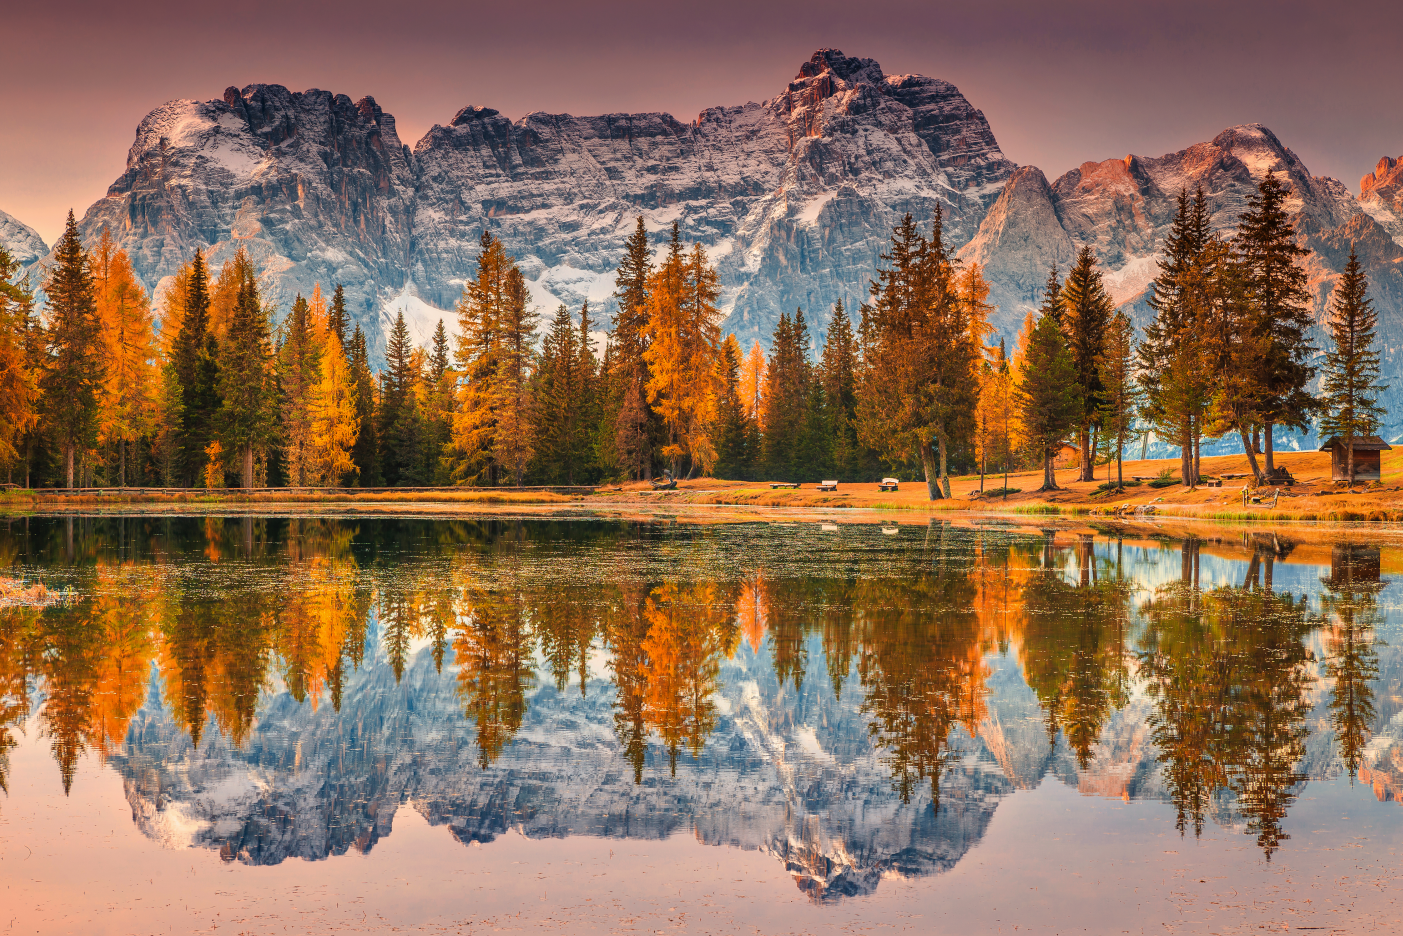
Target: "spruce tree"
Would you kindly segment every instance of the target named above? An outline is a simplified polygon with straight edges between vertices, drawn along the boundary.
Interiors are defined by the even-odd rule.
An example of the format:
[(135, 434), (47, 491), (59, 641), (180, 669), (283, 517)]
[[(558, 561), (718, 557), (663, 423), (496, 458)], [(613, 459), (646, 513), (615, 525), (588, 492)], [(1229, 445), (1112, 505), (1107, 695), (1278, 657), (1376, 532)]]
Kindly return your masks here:
[(763, 401), (764, 445), (763, 463), (765, 472), (772, 478), (784, 480), (803, 480), (802, 475), (815, 467), (802, 461), (811, 398), (812, 366), (809, 360), (809, 336), (802, 309), (797, 309), (794, 318), (783, 313), (772, 337), (772, 347), (767, 369), (767, 384)]
[(300, 487), (312, 482), (308, 479), (316, 473), (313, 454), (313, 396), (319, 384), (322, 352), (309, 317), (309, 304), (299, 293), (285, 324), (286, 335), (279, 350), (281, 405), (281, 438), (288, 485)]
[(843, 304), (840, 299), (835, 305), (826, 335), (820, 367), (823, 395), (829, 424), (828, 435), (831, 442), (830, 459), (837, 477), (842, 480), (857, 480), (862, 471), (862, 457), (855, 426), (856, 414), (857, 342)]
[(1102, 425), (1105, 429), (1108, 446), (1116, 461), (1116, 489), (1123, 489), (1123, 462), (1124, 448), (1133, 426), (1139, 397), (1135, 376), (1134, 326), (1124, 312), (1117, 312), (1109, 324), (1097, 364), (1104, 391), (1100, 417)]
[(1329, 323), (1332, 347), (1327, 350), (1322, 385), (1323, 413), (1319, 427), (1323, 436), (1338, 436), (1345, 442), (1347, 453), (1347, 477), (1352, 485), (1354, 478), (1354, 440), (1376, 434), (1385, 411), (1378, 403), (1379, 394), (1388, 386), (1379, 382), (1381, 355), (1375, 344), (1378, 315), (1368, 297), (1368, 280), (1352, 247), (1347, 265), (1335, 288)]
[(386, 368), (381, 377), (381, 403), (378, 414), (379, 460), (384, 483), (390, 486), (415, 486), (423, 484), (423, 433), (422, 416), (413, 390), (417, 377), (413, 361), (413, 347), (403, 313), (399, 310), (386, 347)]
[(722, 389), (717, 408), (716, 444), (717, 462), (715, 473), (718, 478), (748, 481), (751, 455), (747, 448), (750, 438), (747, 428), (747, 417), (740, 393), (740, 376), (741, 354), (739, 344), (734, 334), (728, 334), (722, 345), (721, 369)]
[(451, 367), (451, 352), (444, 321), (440, 319), (434, 332), (425, 380), (428, 391), (426, 395), (425, 440), (426, 478), (436, 484), (449, 483), (448, 457), (452, 433), (452, 420), (456, 399), (456, 376)]
[(359, 433), (351, 453), (352, 460), (355, 466), (359, 485), (370, 487), (379, 486), (382, 482), (379, 469), (374, 376), (370, 368), (367, 345), (363, 332), (357, 323), (352, 337), (350, 347), (350, 376), (354, 392), (356, 417), (359, 424)]
[(1043, 297), (1038, 312), (1039, 316), (1051, 316), (1054, 322), (1065, 331), (1064, 310), (1062, 295), (1062, 284), (1057, 266), (1054, 264), (1050, 269), (1043, 293)]
[(1235, 245), (1244, 265), (1249, 296), (1257, 317), (1254, 331), (1268, 343), (1264, 369), (1260, 377), (1262, 385), (1261, 416), (1264, 433), (1266, 469), (1269, 476), (1273, 471), (1273, 426), (1278, 424), (1304, 431), (1317, 403), (1305, 390), (1315, 373), (1310, 361), (1315, 351), (1309, 339), (1311, 299), (1301, 261), (1310, 251), (1295, 244), (1294, 229), (1285, 207), (1290, 190), (1270, 171), (1248, 203), (1248, 208), (1239, 221)]
[(1114, 306), (1104, 287), (1094, 254), (1089, 247), (1083, 245), (1061, 291), (1061, 297), (1064, 314), (1062, 326), (1077, 375), (1077, 388), (1081, 411), (1079, 422), (1079, 447), (1081, 451), (1081, 481), (1094, 480), (1095, 447), (1092, 443), (1092, 429), (1100, 425), (1101, 409), (1104, 399), (1104, 384), (1098, 364), (1103, 348), (1106, 332), (1114, 312)]
[(1206, 398), (1204, 362), (1198, 346), (1205, 324), (1201, 321), (1204, 305), (1204, 252), (1209, 248), (1208, 215), (1205, 194), (1200, 186), (1192, 200), (1185, 189), (1179, 193), (1176, 214), (1158, 262), (1159, 272), (1148, 288), (1147, 303), (1155, 313), (1138, 350), (1139, 382), (1144, 394), (1141, 414), (1161, 432), (1178, 441), (1181, 454), (1181, 481), (1188, 487), (1197, 482), (1194, 455)]
[(245, 263), (229, 328), (228, 340), (224, 343), (219, 368), (219, 387), (222, 401), (217, 420), (223, 450), (238, 458), (242, 487), (253, 487), (255, 454), (265, 450), (275, 436), (277, 416), (277, 396), (267, 311), (262, 307), (252, 265)]
[(330, 306), (328, 311), (327, 324), (329, 331), (336, 336), (337, 346), (343, 348), (349, 354), (350, 347), (347, 342), (346, 330), (348, 325), (348, 319), (343, 286), (338, 283), (335, 288)]
[[(610, 375), (612, 410), (616, 446), (625, 465), (621, 465), (641, 478), (650, 477), (656, 440), (661, 438), (661, 421), (647, 408), (645, 388), (651, 376), (645, 353), (649, 344), (648, 327), (649, 280), (652, 273), (652, 253), (643, 219), (639, 216), (616, 273), (615, 310), (611, 340), (612, 371)], [(641, 412), (646, 426), (641, 437), (636, 423)], [(636, 384), (637, 394), (630, 392)]]
[(1076, 369), (1054, 316), (1044, 315), (1039, 317), (1027, 339), (1025, 354), (1015, 393), (1027, 445), (1042, 458), (1044, 471), (1043, 491), (1057, 490), (1054, 471), (1054, 459), (1067, 436), (1076, 426), (1081, 412)]
[(599, 453), (600, 445), (597, 437), (603, 412), (601, 366), (595, 355), (588, 300), (582, 303), (578, 339), (577, 359), (579, 363), (578, 395), (576, 405), (580, 425), (576, 455), (575, 475), (582, 481), (592, 483), (598, 479)]
[(574, 483), (574, 463), (580, 448), (579, 436), (583, 426), (577, 406), (580, 383), (579, 348), (572, 315), (565, 303), (560, 303), (543, 343), (533, 387), (533, 412), (537, 436), (535, 445), (536, 473), (546, 483)]
[(95, 304), (93, 279), (73, 214), (70, 209), (64, 234), (55, 249), (55, 264), (44, 286), (48, 302), (48, 362), (40, 383), (48, 427), (64, 453), (66, 487), (73, 489), (77, 454), (94, 444), (97, 427), (98, 392), (103, 376), (98, 318)]

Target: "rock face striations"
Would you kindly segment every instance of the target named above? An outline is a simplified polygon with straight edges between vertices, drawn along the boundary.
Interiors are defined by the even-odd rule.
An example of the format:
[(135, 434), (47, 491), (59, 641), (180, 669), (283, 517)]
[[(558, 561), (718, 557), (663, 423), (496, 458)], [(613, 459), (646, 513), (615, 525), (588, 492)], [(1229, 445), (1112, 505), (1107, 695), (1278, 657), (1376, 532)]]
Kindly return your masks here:
[(277, 85), (251, 85), (242, 91), (229, 87), (222, 101), (175, 101), (156, 109), (141, 122), (124, 173), (83, 217), (80, 230), (89, 243), (106, 227), (130, 255), (137, 273), (154, 292), (200, 247), (217, 268), (240, 244), (249, 250), (272, 298), (286, 308), (295, 292), (308, 293), (315, 282), (346, 284), (349, 302), (361, 321), (372, 324), (384, 294), (402, 282), (411, 254), (411, 229), (416, 175), (412, 155), (396, 136), (394, 119), (367, 97), (354, 104), (347, 96), (316, 90), (294, 94)]
[(925, 220), (940, 203), (955, 243), (968, 241), (1015, 166), (1001, 154), (985, 118), (948, 82), (917, 76), (886, 76), (876, 62), (827, 49), (815, 53), (784, 91), (766, 102), (708, 109), (688, 123), (663, 113), (585, 117), (534, 113), (514, 122), (487, 107), (465, 107), (445, 126), (434, 126), (410, 153), (397, 139), (394, 120), (372, 100), (260, 84), (226, 91), (223, 101), (168, 103), (142, 120), (123, 175), (82, 220), (83, 236), (92, 240), (106, 226), (131, 254), (139, 275), (153, 290), (199, 247), (211, 250), (216, 263), (242, 243), (255, 255), (271, 298), (283, 307), (314, 282), (346, 284), (354, 315), (378, 340), (381, 316), (406, 307), (422, 337), (458, 298), (465, 278), (473, 275), (480, 234), (490, 229), (521, 262), (537, 305), (607, 299), (623, 243), (640, 214), (660, 238), (676, 220), (686, 241), (701, 240), (720, 269), (730, 330), (765, 340), (779, 314), (799, 306), (823, 320), (835, 299), (859, 300), (893, 225), (906, 210)]
[(37, 232), (4, 211), (0, 211), (0, 245), (10, 254), (11, 258), (24, 266), (28, 266), (38, 261), (49, 253), (49, 249)]

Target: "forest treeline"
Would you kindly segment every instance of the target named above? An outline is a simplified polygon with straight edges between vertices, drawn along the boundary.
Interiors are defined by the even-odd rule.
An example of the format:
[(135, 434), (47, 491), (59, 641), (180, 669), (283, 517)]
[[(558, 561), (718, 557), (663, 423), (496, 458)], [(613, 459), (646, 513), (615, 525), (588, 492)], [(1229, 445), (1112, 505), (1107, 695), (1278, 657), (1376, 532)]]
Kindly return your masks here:
[(284, 315), (262, 299), (253, 262), (241, 249), (216, 272), (197, 251), (159, 296), (160, 322), (125, 253), (105, 230), (88, 251), (71, 214), (42, 287), (43, 307), (8, 255), (0, 255), (0, 463), (26, 486), (379, 486), (585, 484), (671, 474), (747, 480), (872, 480), (888, 473), (924, 476), (932, 500), (950, 496), (949, 475), (1043, 468), (1045, 490), (1056, 486), (1053, 464), (1071, 444), (1086, 481), (1099, 463), (1116, 463), (1149, 431), (1181, 448), (1181, 483), (1197, 485), (1204, 440), (1240, 437), (1259, 483), (1271, 477), (1276, 427), (1356, 438), (1376, 434), (1382, 417), (1376, 325), (1365, 274), (1353, 254), (1334, 291), (1323, 360), (1311, 342), (1311, 298), (1286, 204), (1290, 189), (1268, 174), (1230, 237), (1212, 233), (1206, 196), (1183, 192), (1147, 298), (1154, 315), (1141, 336), (1109, 297), (1094, 252), (1084, 246), (1068, 271), (1051, 270), (1038, 311), (1028, 314), (1013, 350), (991, 343), (989, 292), (978, 263), (961, 264), (944, 237), (940, 210), (924, 232), (909, 215), (898, 225), (856, 315), (837, 303), (817, 344), (803, 309), (781, 316), (768, 352), (721, 333), (720, 282), (701, 244), (683, 245), (677, 225), (656, 253), (640, 217), (616, 273), (615, 310), (601, 349), (589, 308), (558, 307), (543, 333), (521, 269), (489, 231), (482, 235), (475, 278), (464, 286), (452, 339), (441, 320), (428, 348), (415, 346), (401, 312), (388, 335), (384, 368), (372, 370), (366, 335), (350, 325), (341, 288), (297, 297)]
[[(1199, 542), (1183, 543), (1182, 577), (1144, 592), (1113, 551), (1097, 550), (1089, 535), (1073, 542), (960, 533), (936, 526), (908, 575), (798, 577), (754, 559), (753, 542), (737, 553), (745, 565), (696, 566), (693, 578), (551, 581), (552, 559), (573, 562), (583, 552), (632, 556), (639, 532), (620, 525), (561, 528), (507, 522), (373, 523), (245, 518), (41, 520), (5, 544), (23, 543), (27, 561), (72, 568), (83, 583), (76, 596), (53, 606), (0, 608), (0, 789), (7, 784), (5, 751), (32, 719), (49, 742), (67, 787), (84, 752), (113, 753), (131, 742), (130, 724), (154, 691), (195, 746), (212, 731), (240, 746), (248, 745), (270, 686), (300, 703), (344, 708), (366, 665), (387, 667), (399, 682), (415, 653), (454, 682), (462, 715), (474, 728), (479, 766), (489, 768), (524, 727), (533, 696), (545, 685), (607, 698), (619, 752), (640, 784), (647, 769), (675, 771), (680, 757), (699, 757), (719, 722), (723, 664), (738, 654), (765, 658), (780, 685), (856, 701), (897, 793), (908, 799), (926, 787), (938, 804), (943, 771), (960, 756), (951, 739), (989, 731), (990, 656), (1011, 654), (1041, 711), (1049, 747), (1061, 743), (1080, 770), (1095, 769), (1112, 723), (1141, 683), (1151, 706), (1145, 726), (1182, 831), (1201, 832), (1205, 818), (1221, 816), (1224, 791), (1268, 855), (1280, 843), (1282, 822), (1304, 779), (1300, 766), (1311, 730), (1327, 732), (1351, 777), (1360, 769), (1376, 723), (1377, 630), (1383, 623), (1377, 575), (1330, 574), (1318, 602), (1273, 589), (1273, 567), (1283, 547), (1275, 539), (1256, 544), (1240, 584), (1199, 586)], [(279, 588), (245, 587), (226, 571), (252, 568)], [(173, 578), (161, 570), (172, 563), (198, 566), (200, 574)]]

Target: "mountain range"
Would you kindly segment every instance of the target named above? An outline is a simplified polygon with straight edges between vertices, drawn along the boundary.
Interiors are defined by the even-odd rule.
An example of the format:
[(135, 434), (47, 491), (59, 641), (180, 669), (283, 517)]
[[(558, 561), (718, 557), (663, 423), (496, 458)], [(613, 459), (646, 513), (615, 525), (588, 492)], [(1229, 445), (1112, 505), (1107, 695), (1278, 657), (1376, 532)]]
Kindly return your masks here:
[[(399, 140), (394, 119), (372, 99), (260, 83), (226, 90), (221, 100), (168, 102), (141, 120), (122, 175), (83, 216), (79, 230), (90, 241), (106, 226), (131, 256), (139, 276), (153, 292), (199, 247), (218, 265), (242, 244), (255, 257), (270, 298), (284, 308), (315, 284), (344, 283), (352, 312), (380, 349), (387, 323), (402, 309), (420, 342), (450, 312), (474, 266), (480, 235), (490, 229), (520, 262), (538, 307), (590, 300), (597, 318), (612, 311), (613, 270), (639, 215), (660, 244), (674, 221), (686, 240), (704, 243), (721, 276), (726, 330), (766, 343), (780, 314), (801, 306), (822, 332), (834, 302), (860, 303), (894, 224), (908, 211), (923, 222), (941, 205), (949, 238), (964, 259), (985, 265), (999, 334), (1012, 340), (1053, 263), (1065, 268), (1081, 244), (1096, 250), (1113, 296), (1142, 324), (1148, 319), (1143, 297), (1180, 191), (1204, 187), (1217, 231), (1231, 230), (1255, 186), (1270, 171), (1289, 181), (1299, 240), (1313, 251), (1307, 266), (1319, 320), (1352, 246), (1365, 264), (1380, 317), (1385, 374), (1398, 372), (1403, 331), (1403, 162), (1385, 157), (1354, 194), (1338, 180), (1316, 176), (1267, 127), (1242, 125), (1175, 153), (1089, 161), (1050, 182), (1038, 167), (1017, 166), (1003, 155), (984, 115), (947, 81), (915, 75), (887, 75), (875, 61), (821, 48), (777, 95), (762, 102), (709, 108), (687, 123), (662, 113), (593, 116), (533, 113), (513, 121), (487, 106), (466, 106), (411, 147)], [(0, 238), (33, 264), (44, 247), (33, 232), (0, 215)], [(1403, 387), (1392, 387), (1385, 398), (1391, 412), (1403, 414)], [(1403, 415), (1393, 415), (1385, 432), (1390, 439), (1403, 431)]]

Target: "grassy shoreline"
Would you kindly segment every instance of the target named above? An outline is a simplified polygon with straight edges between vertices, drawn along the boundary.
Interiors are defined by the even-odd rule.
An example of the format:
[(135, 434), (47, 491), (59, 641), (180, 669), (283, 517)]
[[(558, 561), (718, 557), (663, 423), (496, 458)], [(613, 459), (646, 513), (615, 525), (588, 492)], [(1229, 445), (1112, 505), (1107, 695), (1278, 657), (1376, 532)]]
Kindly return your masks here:
[[(1150, 517), (1233, 523), (1289, 522), (1403, 524), (1403, 452), (1385, 452), (1382, 482), (1348, 492), (1330, 483), (1328, 453), (1282, 453), (1276, 458), (1299, 482), (1290, 488), (1263, 488), (1254, 492), (1263, 502), (1242, 506), (1241, 489), (1248, 465), (1244, 456), (1221, 456), (1202, 460), (1205, 475), (1223, 479), (1220, 487), (1203, 487), (1190, 491), (1179, 485), (1157, 488), (1142, 485), (1111, 494), (1097, 493), (1108, 473), (1106, 466), (1098, 466), (1096, 482), (1076, 482), (1074, 469), (1058, 471), (1059, 491), (1040, 493), (1041, 472), (1010, 473), (1007, 485), (1023, 489), (1004, 498), (980, 498), (978, 476), (953, 478), (950, 500), (929, 501), (923, 481), (905, 481), (897, 493), (880, 492), (875, 484), (842, 484), (837, 492), (819, 492), (812, 481), (796, 489), (771, 489), (768, 484), (700, 479), (681, 482), (675, 491), (655, 491), (643, 483), (595, 487), (500, 489), (459, 488), (394, 490), (308, 489), (148, 491), (116, 488), (81, 492), (11, 491), (0, 494), (0, 513), (139, 508), (144, 509), (322, 507), (358, 509), (391, 508), (578, 508), (603, 511), (718, 507), (807, 511), (851, 510), (949, 516), (961, 514), (990, 516), (1143, 519)], [(1151, 477), (1178, 466), (1177, 460), (1137, 460), (1125, 464), (1125, 477)], [(986, 478), (986, 487), (1003, 489), (1003, 475)]]

